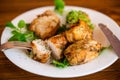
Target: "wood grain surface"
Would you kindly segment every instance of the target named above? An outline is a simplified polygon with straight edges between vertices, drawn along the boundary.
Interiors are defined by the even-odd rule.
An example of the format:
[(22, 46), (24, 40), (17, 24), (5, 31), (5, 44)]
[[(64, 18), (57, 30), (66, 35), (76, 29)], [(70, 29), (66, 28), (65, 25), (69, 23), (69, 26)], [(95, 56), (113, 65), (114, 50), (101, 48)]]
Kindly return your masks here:
[[(53, 0), (0, 0), (0, 35), (1, 35), (3, 30), (6, 22), (10, 21), (22, 13), (29, 10), (40, 7), (45, 6), (47, 6), (54, 5)], [(93, 9), (101, 12), (109, 16), (110, 17), (120, 26), (120, 0), (65, 0), (66, 5), (70, 5), (84, 7)], [(1, 52), (0, 53), (0, 80), (57, 80), (64, 80), (62, 79), (52, 78), (36, 75), (25, 71), (21, 69), (16, 66), (11, 62), (9, 61), (5, 55)], [(65, 80), (120, 80), (120, 60), (119, 58), (116, 62), (109, 67), (99, 72), (85, 76), (81, 77), (73, 78), (68, 78)]]

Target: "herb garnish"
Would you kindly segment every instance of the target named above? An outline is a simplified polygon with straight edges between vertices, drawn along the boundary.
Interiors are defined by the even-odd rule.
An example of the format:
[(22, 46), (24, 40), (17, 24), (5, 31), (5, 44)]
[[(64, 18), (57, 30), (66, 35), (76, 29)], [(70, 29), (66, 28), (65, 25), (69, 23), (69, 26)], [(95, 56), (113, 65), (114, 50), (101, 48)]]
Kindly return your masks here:
[(65, 58), (60, 61), (54, 60), (53, 59), (52, 64), (59, 68), (64, 68), (69, 66), (69, 64), (66, 58)]
[(112, 48), (111, 45), (107, 47), (102, 47), (100, 51), (100, 55), (104, 50)]
[(64, 32), (70, 28), (65, 27), (67, 26), (63, 24), (63, 25), (58, 28), (57, 34)]
[(59, 13), (60, 14), (62, 14), (64, 10), (64, 7), (65, 5), (63, 0), (54, 0), (55, 7), (55, 11)]
[(69, 24), (75, 24), (79, 22), (79, 20), (85, 21), (90, 28), (93, 29), (94, 29), (94, 27), (90, 20), (91, 19), (89, 19), (87, 14), (81, 11), (79, 11), (73, 10), (69, 12), (66, 17), (66, 22)]
[(35, 39), (36, 37), (34, 33), (34, 32), (31, 31), (27, 28), (29, 27), (28, 24), (26, 24), (24, 20), (20, 20), (18, 23), (18, 26), (15, 26), (12, 22), (8, 22), (6, 25), (6, 27), (8, 27), (12, 29), (12, 33), (11, 31), (12, 35), (13, 33), (12, 37), (9, 38), (9, 41), (16, 41), (29, 42)]

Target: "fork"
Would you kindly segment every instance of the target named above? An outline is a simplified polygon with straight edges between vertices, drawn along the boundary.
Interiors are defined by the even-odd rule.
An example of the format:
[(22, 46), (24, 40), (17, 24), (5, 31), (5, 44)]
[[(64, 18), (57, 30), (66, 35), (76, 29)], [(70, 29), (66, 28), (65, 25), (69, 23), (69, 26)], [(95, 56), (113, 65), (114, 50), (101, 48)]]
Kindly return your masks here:
[(31, 50), (32, 46), (31, 48), (31, 43), (26, 42), (14, 41), (9, 41), (11, 42), (7, 42), (1, 45), (0, 47), (0, 51), (5, 50), (11, 48), (16, 48), (29, 49)]

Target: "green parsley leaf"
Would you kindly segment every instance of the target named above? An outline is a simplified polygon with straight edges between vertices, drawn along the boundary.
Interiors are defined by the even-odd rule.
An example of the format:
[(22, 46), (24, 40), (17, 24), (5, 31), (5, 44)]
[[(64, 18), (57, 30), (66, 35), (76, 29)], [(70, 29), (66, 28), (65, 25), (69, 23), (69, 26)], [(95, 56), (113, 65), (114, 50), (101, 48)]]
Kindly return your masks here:
[(65, 58), (60, 61), (54, 60), (53, 59), (52, 64), (59, 68), (64, 68), (68, 66), (69, 66), (69, 64), (67, 60), (66, 59), (67, 58)]
[(21, 33), (18, 33), (14, 35), (8, 40), (11, 41), (19, 41), (26, 42), (26, 40), (25, 35)]
[(63, 60), (63, 64), (67, 66), (69, 66), (69, 64), (66, 58), (64, 59)]
[(70, 28), (66, 28), (66, 25), (63, 25), (59, 27), (57, 33), (58, 34), (63, 32), (69, 29)]
[(14, 30), (10, 33), (14, 34), (14, 35), (19, 33), (19, 31), (15, 30)]
[(64, 5), (65, 5), (63, 0), (54, 0), (55, 7), (55, 11), (59, 13), (60, 14), (62, 14), (64, 10)]
[(30, 23), (26, 23), (26, 24), (27, 29), (30, 25)]
[(52, 61), (54, 62), (52, 62), (55, 66), (60, 68), (64, 68), (66, 66), (64, 64), (58, 61), (54, 60)]
[(30, 42), (36, 39), (37, 38), (34, 33), (35, 32), (29, 31), (25, 34), (26, 41), (29, 42)]
[(25, 21), (24, 20), (20, 20), (18, 23), (18, 27), (21, 28), (25, 27), (26, 25)]
[(16, 28), (12, 22), (7, 22), (5, 26), (13, 29), (17, 29)]
[(18, 26), (17, 27), (15, 26), (10, 22), (7, 23), (6, 26), (12, 28), (13, 29), (11, 33), (13, 34), (12, 37), (9, 38), (9, 41), (19, 41), (30, 42), (35, 39), (37, 38), (34, 33), (35, 32), (33, 32), (29, 30), (29, 25), (31, 24), (26, 24), (24, 20), (20, 20), (18, 23)]
[(102, 54), (103, 51), (107, 49), (111, 49), (112, 48), (111, 45), (107, 47), (102, 47), (99, 53), (101, 53), (98, 55)]

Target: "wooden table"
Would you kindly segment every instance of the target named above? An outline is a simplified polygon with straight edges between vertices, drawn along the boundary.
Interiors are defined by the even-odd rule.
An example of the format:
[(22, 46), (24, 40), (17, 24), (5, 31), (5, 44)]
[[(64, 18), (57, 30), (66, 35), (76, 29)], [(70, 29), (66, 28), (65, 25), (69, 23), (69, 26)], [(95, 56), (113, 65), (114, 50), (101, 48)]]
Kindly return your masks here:
[[(0, 36), (4, 28), (6, 22), (10, 21), (17, 16), (26, 11), (39, 7), (44, 6), (53, 5), (53, 0), (0, 0)], [(117, 22), (119, 26), (120, 24), (120, 1), (118, 0), (65, 0), (67, 6), (68, 5), (72, 5), (76, 6), (85, 7), (89, 8), (94, 9), (103, 13), (107, 15)], [(57, 78), (53, 78), (45, 77), (33, 74), (25, 71), (19, 68), (9, 61), (1, 51), (0, 54), (0, 80), (46, 80), (57, 80), (55, 79)], [(65, 80), (120, 80), (120, 59), (114, 63), (114, 64), (109, 67), (108, 68), (96, 73), (89, 75), (81, 77), (75, 78), (70, 78)], [(56, 79), (58, 80), (62, 80), (63, 79)]]

